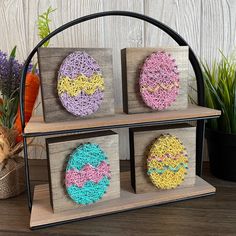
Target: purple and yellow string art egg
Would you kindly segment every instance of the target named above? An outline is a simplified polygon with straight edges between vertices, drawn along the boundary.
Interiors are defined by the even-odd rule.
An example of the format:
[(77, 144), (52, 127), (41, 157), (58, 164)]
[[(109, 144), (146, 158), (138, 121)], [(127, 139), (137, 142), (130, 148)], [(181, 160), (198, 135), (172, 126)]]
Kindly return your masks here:
[(102, 77), (102, 73), (97, 61), (85, 52), (77, 51), (68, 55), (64, 60), (61, 65), (59, 70), (58, 77), (57, 88), (60, 101), (64, 108), (70, 113), (76, 116), (84, 117), (90, 115), (94, 113), (98, 110), (102, 103), (104, 95), (104, 78)]
[(145, 104), (153, 110), (163, 110), (171, 106), (173, 102), (175, 102), (179, 92), (179, 74), (175, 59), (173, 59), (171, 55), (163, 51), (159, 51), (153, 53), (147, 57), (141, 69), (140, 74), (139, 84), (140, 92), (142, 98)]

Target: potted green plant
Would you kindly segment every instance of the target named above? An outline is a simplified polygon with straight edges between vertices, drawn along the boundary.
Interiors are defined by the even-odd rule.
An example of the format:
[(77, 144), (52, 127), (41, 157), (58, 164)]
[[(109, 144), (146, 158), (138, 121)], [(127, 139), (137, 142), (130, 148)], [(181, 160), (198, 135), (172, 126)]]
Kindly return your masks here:
[(208, 148), (208, 153), (210, 161), (210, 167), (213, 174), (217, 177), (228, 180), (236, 181), (236, 58), (234, 54), (229, 57), (224, 56), (221, 52), (221, 60), (217, 64), (215, 61), (211, 67), (206, 63), (202, 63), (205, 89), (205, 98), (206, 106), (216, 109), (221, 110), (222, 114), (219, 119), (209, 120), (206, 125), (206, 136)]

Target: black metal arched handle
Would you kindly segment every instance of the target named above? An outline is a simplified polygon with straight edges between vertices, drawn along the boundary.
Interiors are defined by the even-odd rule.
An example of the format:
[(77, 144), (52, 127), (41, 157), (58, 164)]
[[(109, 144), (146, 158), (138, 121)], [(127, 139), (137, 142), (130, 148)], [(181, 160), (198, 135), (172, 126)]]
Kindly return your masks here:
[[(30, 62), (37, 51), (44, 43), (59, 33), (66, 29), (83, 22), (102, 17), (107, 16), (126, 16), (143, 20), (159, 28), (165, 32), (181, 46), (189, 46), (186, 41), (176, 32), (166, 25), (150, 17), (137, 13), (125, 11), (109, 11), (105, 12), (102, 12), (84, 16), (69, 22), (63, 25), (52, 32), (49, 35), (39, 42), (31, 52), (25, 62), (21, 78), (20, 89), (20, 109), (22, 128), (24, 135), (25, 121), (24, 108), (25, 86), (25, 81), (28, 68)], [(189, 59), (193, 68), (196, 78), (197, 82), (198, 96), (198, 105), (204, 106), (204, 88), (203, 77), (200, 65), (192, 49), (189, 47)]]

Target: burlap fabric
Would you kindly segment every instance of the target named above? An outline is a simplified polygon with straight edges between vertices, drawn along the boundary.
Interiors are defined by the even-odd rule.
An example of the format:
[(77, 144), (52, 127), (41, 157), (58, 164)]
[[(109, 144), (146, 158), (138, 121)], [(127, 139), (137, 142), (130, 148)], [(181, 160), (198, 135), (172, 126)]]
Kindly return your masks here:
[(22, 157), (16, 157), (10, 158), (8, 159), (6, 164), (0, 166), (0, 199), (4, 199), (16, 196), (23, 192), (25, 190), (24, 171), (24, 161)]

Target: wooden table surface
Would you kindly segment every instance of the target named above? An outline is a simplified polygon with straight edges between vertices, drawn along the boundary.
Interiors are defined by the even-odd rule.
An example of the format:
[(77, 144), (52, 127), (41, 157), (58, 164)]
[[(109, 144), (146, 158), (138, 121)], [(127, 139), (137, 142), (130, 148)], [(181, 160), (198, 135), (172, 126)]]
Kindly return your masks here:
[(176, 203), (172, 203), (161, 206), (152, 207), (121, 213), (96, 218), (49, 228), (32, 231), (28, 229), (30, 216), (26, 204), (26, 193), (11, 199), (0, 201), (0, 235), (7, 236), (20, 235), (40, 235), (44, 236), (51, 235), (63, 235), (67, 236), (74, 235), (120, 235), (124, 236), (129, 235), (169, 235), (167, 236), (176, 235), (201, 235), (236, 235), (236, 183), (220, 180), (213, 177), (209, 174), (208, 168), (204, 168), (204, 178), (217, 188), (217, 194), (201, 198)]

